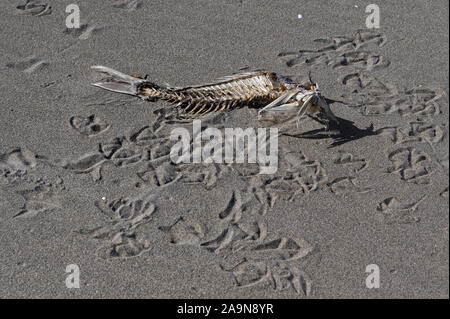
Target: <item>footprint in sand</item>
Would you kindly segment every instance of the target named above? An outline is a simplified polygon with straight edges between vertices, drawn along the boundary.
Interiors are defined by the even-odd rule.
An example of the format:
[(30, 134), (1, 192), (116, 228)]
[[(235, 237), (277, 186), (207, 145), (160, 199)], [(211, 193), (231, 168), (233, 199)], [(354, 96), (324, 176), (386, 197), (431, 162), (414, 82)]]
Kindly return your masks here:
[(401, 144), (415, 142), (423, 143), (427, 143), (430, 145), (436, 144), (442, 141), (445, 135), (444, 131), (440, 125), (429, 123), (431, 122), (419, 121), (409, 122), (409, 127), (397, 127), (399, 126), (384, 127), (377, 130), (376, 133), (377, 134), (388, 137), (394, 144)]
[(283, 165), (285, 166), (281, 172), (279, 177), (273, 177), (271, 181), (266, 182), (268, 188), (270, 188), (274, 191), (281, 190), (290, 194), (290, 199), (293, 199), (296, 195), (301, 193), (308, 194), (319, 189), (321, 185), (327, 181), (327, 176), (326, 171), (321, 163), (315, 160), (310, 160), (304, 156), (301, 152), (289, 152), (284, 155)]
[(313, 282), (307, 274), (294, 265), (281, 262), (275, 262), (251, 260), (243, 258), (241, 262), (234, 266), (228, 267), (221, 265), (221, 269), (232, 274), (237, 287), (244, 288), (254, 287), (263, 289), (270, 288), (278, 292), (293, 289), (297, 295), (310, 296)]
[(366, 187), (360, 187), (356, 185), (355, 180), (356, 178), (352, 176), (343, 176), (345, 177), (341, 177), (337, 178), (328, 184), (328, 185), (333, 193), (337, 195), (349, 194), (353, 193), (353, 194), (357, 193), (362, 194), (369, 192), (373, 189), (372, 188)]
[(85, 23), (81, 24), (79, 28), (67, 28), (64, 30), (64, 34), (71, 35), (71, 36), (80, 40), (85, 40), (89, 38), (94, 34), (100, 32), (105, 29), (105, 27), (101, 27), (94, 24), (90, 25)]
[(274, 259), (286, 261), (298, 260), (303, 258), (310, 254), (313, 250), (313, 246), (305, 240), (301, 238), (292, 238), (282, 237), (258, 245), (251, 250), (258, 253), (258, 255), (262, 256), (266, 259)]
[(346, 99), (346, 104), (350, 107), (356, 108), (364, 115), (382, 115), (397, 114), (403, 116), (408, 116), (412, 115), (419, 116), (431, 116), (441, 114), (439, 101), (444, 95), (443, 91), (439, 89), (434, 89), (420, 86), (410, 89), (401, 89), (390, 83), (380, 80), (372, 75), (364, 72), (358, 72), (344, 76), (342, 82), (352, 92), (341, 95)]
[(427, 196), (424, 196), (417, 201), (410, 204), (405, 204), (400, 201), (395, 197), (391, 197), (387, 198), (378, 205), (376, 209), (379, 213), (381, 213), (379, 217), (387, 224), (392, 224), (396, 223), (401, 224), (417, 223), (420, 222), (420, 218), (416, 216), (415, 212), (416, 212), (419, 205)]
[(169, 234), (170, 238), (170, 243), (177, 245), (186, 245), (199, 246), (205, 235), (204, 226), (197, 222), (193, 220), (189, 220), (181, 216), (171, 225), (167, 226), (161, 226), (157, 229)]
[(131, 11), (135, 11), (141, 8), (142, 4), (142, 0), (115, 0), (113, 4), (111, 5), (115, 8), (117, 8), (125, 10), (131, 12)]
[(39, 161), (37, 155), (25, 148), (17, 148), (0, 155), (0, 185), (11, 189), (23, 199), (24, 203), (20, 210), (13, 218), (30, 218), (62, 208), (57, 199), (57, 193), (65, 189), (63, 179), (47, 170), (52, 168), (43, 166)]
[(38, 0), (26, 0), (25, 4), (18, 5), (16, 8), (19, 14), (23, 14), (35, 16), (41, 16), (48, 15), (52, 13), (52, 7), (46, 3), (42, 2)]
[(389, 160), (393, 163), (393, 166), (388, 168), (386, 172), (391, 173), (398, 174), (403, 181), (418, 184), (431, 184), (431, 160), (429, 155), (412, 147), (405, 147), (403, 148), (399, 148), (391, 152), (388, 156)]
[(98, 250), (98, 254), (104, 258), (128, 258), (138, 256), (150, 249), (150, 242), (146, 233), (139, 232), (138, 229), (151, 221), (152, 217), (156, 210), (155, 205), (148, 198), (148, 193), (143, 193), (135, 198), (121, 198), (106, 202), (102, 200), (95, 202), (95, 206), (110, 218), (107, 224), (96, 228), (79, 230), (80, 234), (89, 236), (102, 241), (104, 245)]
[(181, 175), (179, 167), (171, 162), (164, 162), (159, 165), (148, 164), (145, 168), (138, 171), (137, 175), (139, 179), (139, 185), (151, 185), (161, 187), (169, 185), (175, 182), (181, 178)]
[(30, 218), (53, 211), (58, 209), (62, 209), (62, 208), (59, 204), (55, 202), (35, 201), (31, 200), (26, 202), (23, 207), (18, 214), (15, 215), (14, 218)]
[(32, 55), (16, 62), (7, 63), (6, 66), (13, 69), (26, 73), (33, 73), (33, 72), (41, 70), (48, 66), (51, 63), (48, 59), (36, 57), (37, 56)]
[(69, 122), (71, 127), (79, 133), (86, 136), (91, 136), (99, 134), (104, 132), (111, 126), (104, 122), (94, 115), (91, 115), (86, 117), (80, 116), (74, 116), (70, 118)]
[(391, 64), (386, 58), (380, 55), (362, 51), (354, 52), (345, 52), (334, 55), (305, 51), (301, 51), (292, 57), (288, 54), (282, 57), (291, 57), (285, 62), (288, 67), (295, 67), (299, 66), (323, 64), (330, 66), (334, 69), (346, 67), (351, 67), (355, 69), (363, 69), (369, 71), (387, 67)]
[(325, 39), (316, 39), (314, 42), (326, 45), (316, 50), (300, 50), (296, 52), (282, 52), (277, 55), (288, 67), (293, 67), (309, 65), (327, 65), (333, 68), (349, 67), (355, 69), (360, 69), (370, 71), (382, 68), (386, 68), (391, 64), (386, 58), (380, 55), (361, 50), (362, 48), (371, 47), (381, 47), (386, 41), (384, 35), (372, 31), (358, 30), (354, 36), (333, 37)]
[(361, 159), (356, 157), (352, 154), (341, 150), (338, 151), (338, 156), (334, 159), (334, 164), (341, 165), (342, 165), (348, 168), (350, 172), (355, 173), (361, 172), (363, 170), (368, 167), (368, 162), (366, 159), (362, 158)]

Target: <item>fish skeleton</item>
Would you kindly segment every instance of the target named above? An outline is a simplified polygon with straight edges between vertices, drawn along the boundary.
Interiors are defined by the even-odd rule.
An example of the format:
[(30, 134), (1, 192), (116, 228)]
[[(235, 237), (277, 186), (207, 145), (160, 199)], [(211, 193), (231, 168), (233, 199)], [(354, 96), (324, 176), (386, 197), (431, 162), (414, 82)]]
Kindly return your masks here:
[(289, 119), (296, 118), (298, 127), (300, 119), (306, 115), (321, 123), (327, 125), (331, 121), (339, 123), (337, 119), (321, 94), (317, 84), (311, 82), (306, 84), (295, 83), (290, 79), (272, 72), (256, 71), (229, 76), (218, 80), (214, 83), (184, 87), (160, 86), (144, 78), (133, 77), (104, 66), (93, 66), (92, 69), (108, 76), (101, 82), (93, 83), (93, 85), (110, 91), (137, 96), (143, 99), (153, 101), (160, 99), (168, 102), (183, 110), (187, 115), (198, 116), (213, 112), (229, 110), (244, 106), (260, 108), (258, 115), (259, 121), (269, 121), (277, 123)]

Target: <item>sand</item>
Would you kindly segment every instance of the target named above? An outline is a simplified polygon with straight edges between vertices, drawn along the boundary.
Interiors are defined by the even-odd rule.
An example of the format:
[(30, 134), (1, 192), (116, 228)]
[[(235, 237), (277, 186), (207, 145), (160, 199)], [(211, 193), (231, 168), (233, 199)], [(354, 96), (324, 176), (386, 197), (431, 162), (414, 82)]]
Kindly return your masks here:
[[(158, 0), (76, 1), (81, 11), (81, 29), (66, 29), (66, 6), (74, 1), (38, 0), (8, 0), (0, 2), (0, 77), (0, 298), (449, 298), (448, 142), (449, 68), (448, 1), (398, 1), (380, 4), (380, 29), (369, 30), (365, 26), (367, 1), (186, 1)], [(310, 72), (344, 126), (343, 134), (324, 132), (319, 124), (305, 120), (300, 130), (293, 125), (279, 140), (279, 165), (276, 174), (259, 176), (257, 164), (173, 164), (168, 155), (174, 142), (169, 140), (170, 131), (180, 126), (192, 130), (191, 122), (180, 122), (174, 109), (163, 102), (149, 102), (89, 86), (96, 78), (89, 66), (101, 64), (132, 75), (147, 75), (156, 82), (180, 86), (204, 83), (243, 70), (265, 69), (302, 81)], [(235, 111), (202, 118), (204, 128), (264, 127), (257, 120), (257, 110), (244, 108)], [(366, 266), (373, 264), (379, 266), (380, 288), (366, 288)], [(80, 288), (66, 288), (66, 266), (78, 265)]]

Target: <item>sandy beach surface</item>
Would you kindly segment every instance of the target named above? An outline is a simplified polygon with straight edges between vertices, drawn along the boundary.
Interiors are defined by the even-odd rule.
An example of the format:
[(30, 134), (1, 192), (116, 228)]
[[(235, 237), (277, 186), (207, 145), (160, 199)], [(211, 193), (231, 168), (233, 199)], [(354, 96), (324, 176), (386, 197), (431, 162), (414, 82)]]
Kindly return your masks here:
[[(449, 298), (449, 154), (448, 1), (379, 1), (380, 28), (368, 30), (366, 23), (368, 1), (261, 1), (239, 0), (197, 1), (147, 0), (3, 0), (0, 4), (0, 298)], [(278, 138), (278, 171), (274, 174), (260, 175), (258, 164), (239, 163), (221, 164), (174, 164), (168, 155), (175, 142), (168, 137), (175, 128), (192, 129), (192, 122), (180, 120), (176, 110), (163, 101), (150, 102), (90, 86), (99, 77), (90, 70), (91, 65), (104, 65), (131, 75), (148, 75), (153, 82), (181, 86), (205, 83), (238, 72), (261, 69), (288, 76), (297, 81), (307, 80), (309, 71), (345, 128), (342, 132), (325, 131), (322, 126), (306, 118), (298, 129), (294, 124)], [(257, 121), (257, 109), (243, 108), (231, 112), (212, 114), (201, 119), (203, 128), (260, 128), (268, 125)], [(67, 5), (78, 4), (81, 24), (79, 29), (66, 28)], [(379, 268), (379, 288), (368, 289), (366, 281), (376, 274)], [(79, 288), (67, 288), (68, 277), (79, 273)]]

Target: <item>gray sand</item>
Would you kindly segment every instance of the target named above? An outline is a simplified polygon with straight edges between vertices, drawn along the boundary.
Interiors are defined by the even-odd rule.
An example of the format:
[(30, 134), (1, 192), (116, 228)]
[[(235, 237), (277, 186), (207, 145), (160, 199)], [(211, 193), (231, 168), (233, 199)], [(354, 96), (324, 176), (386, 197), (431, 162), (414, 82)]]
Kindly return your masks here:
[[(380, 29), (370, 30), (365, 27), (367, 1), (155, 1), (29, 0), (0, 1), (0, 108), (0, 298), (112, 298), (449, 298), (448, 142), (448, 53), (448, 1), (398, 1), (379, 4), (381, 13)], [(279, 137), (279, 169), (275, 175), (260, 176), (254, 164), (197, 164), (173, 165), (167, 155), (174, 142), (167, 139), (172, 129), (181, 126), (191, 129), (190, 123), (173, 123), (175, 112), (163, 102), (152, 103), (89, 86), (97, 78), (88, 68), (99, 63), (132, 75), (147, 73), (154, 82), (184, 85), (205, 83), (244, 69), (262, 69), (304, 80), (310, 70), (326, 98), (343, 102), (330, 104), (337, 117), (353, 122), (354, 138), (339, 140), (325, 132), (321, 138), (299, 138), (294, 135), (322, 128), (317, 124), (306, 120), (301, 130), (291, 127), (290, 136)], [(202, 119), (205, 127), (263, 127), (256, 119), (257, 110), (244, 108), (224, 114), (216, 114)], [(66, 6), (74, 2), (80, 6), (82, 27), (77, 30), (65, 30)], [(80, 268), (80, 289), (66, 289), (66, 266), (75, 263)], [(380, 289), (366, 288), (366, 265), (377, 264), (380, 270)]]

